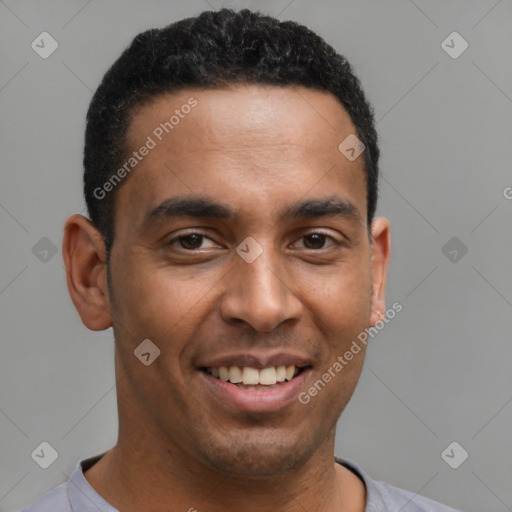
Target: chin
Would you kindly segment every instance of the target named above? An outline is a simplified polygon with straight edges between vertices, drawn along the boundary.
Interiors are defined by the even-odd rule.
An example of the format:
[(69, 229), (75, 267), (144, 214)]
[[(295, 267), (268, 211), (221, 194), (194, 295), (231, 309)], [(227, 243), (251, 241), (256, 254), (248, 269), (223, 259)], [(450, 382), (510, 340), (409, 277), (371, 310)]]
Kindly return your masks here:
[(312, 455), (318, 447), (314, 442), (311, 436), (302, 436), (292, 433), (286, 437), (283, 432), (276, 435), (277, 429), (254, 435), (248, 435), (247, 429), (227, 437), (224, 443), (215, 443), (212, 439), (207, 450), (201, 454), (207, 465), (217, 472), (232, 476), (255, 477), (266, 477), (278, 475), (300, 465)]

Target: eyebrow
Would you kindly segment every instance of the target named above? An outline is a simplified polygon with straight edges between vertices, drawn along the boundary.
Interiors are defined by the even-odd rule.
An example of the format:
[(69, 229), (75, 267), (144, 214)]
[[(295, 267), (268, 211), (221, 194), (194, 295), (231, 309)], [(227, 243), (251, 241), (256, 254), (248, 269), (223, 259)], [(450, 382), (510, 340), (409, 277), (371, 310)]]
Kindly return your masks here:
[[(166, 199), (146, 214), (143, 224), (147, 226), (168, 218), (183, 218), (187, 217), (200, 218), (230, 219), (235, 217), (237, 212), (227, 205), (214, 200), (198, 197), (188, 197), (180, 196)], [(355, 205), (349, 201), (334, 195), (326, 198), (317, 198), (304, 200), (282, 209), (279, 215), (280, 220), (303, 219), (319, 218), (329, 216), (333, 216), (357, 220), (361, 220), (361, 214)]]

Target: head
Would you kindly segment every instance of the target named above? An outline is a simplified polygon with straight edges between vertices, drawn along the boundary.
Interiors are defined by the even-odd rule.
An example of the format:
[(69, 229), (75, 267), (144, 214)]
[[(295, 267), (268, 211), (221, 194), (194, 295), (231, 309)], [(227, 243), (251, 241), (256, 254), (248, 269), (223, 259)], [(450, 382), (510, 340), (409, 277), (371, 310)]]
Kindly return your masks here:
[[(332, 446), (335, 423), (354, 391), (363, 364), (365, 347), (306, 405), (296, 397), (315, 383), (348, 349), (362, 331), (379, 320), (385, 309), (384, 298), (389, 249), (389, 225), (385, 219), (375, 219), (379, 153), (372, 111), (348, 62), (321, 38), (303, 26), (250, 12), (222, 9), (139, 34), (108, 71), (95, 94), (88, 111), (84, 157), (85, 195), (91, 221), (76, 215), (68, 220), (63, 247), (71, 296), (86, 326), (94, 330), (114, 328), (121, 432), (135, 428), (138, 420), (151, 435), (156, 449), (165, 446), (212, 469), (230, 474), (266, 475), (283, 471), (308, 459), (328, 441)], [(291, 399), (280, 402), (253, 403), (216, 387), (209, 370), (227, 364), (256, 367), (278, 366), (294, 360), (301, 368)], [(350, 159), (337, 148), (342, 141), (354, 134), (365, 146), (359, 158)], [(133, 354), (144, 340), (152, 340), (146, 348), (148, 366)]]
[[(330, 93), (338, 100), (351, 118), (356, 134), (366, 147), (363, 155), (367, 200), (367, 221), (369, 227), (376, 211), (378, 191), (378, 164), (379, 152), (372, 110), (348, 61), (317, 35), (305, 27), (293, 22), (284, 22), (246, 10), (239, 12), (223, 9), (217, 12), (204, 12), (200, 16), (179, 21), (161, 29), (149, 30), (138, 35), (106, 73), (92, 100), (88, 111), (84, 153), (84, 192), (90, 218), (103, 235), (108, 253), (115, 238), (114, 208), (117, 191), (127, 179), (117, 180), (116, 172), (126, 163), (134, 149), (128, 145), (127, 134), (135, 113), (147, 103), (160, 95), (190, 89), (221, 89), (236, 84), (250, 84), (273, 85), (277, 87), (300, 86)], [(113, 189), (105, 190), (105, 183), (112, 183)]]

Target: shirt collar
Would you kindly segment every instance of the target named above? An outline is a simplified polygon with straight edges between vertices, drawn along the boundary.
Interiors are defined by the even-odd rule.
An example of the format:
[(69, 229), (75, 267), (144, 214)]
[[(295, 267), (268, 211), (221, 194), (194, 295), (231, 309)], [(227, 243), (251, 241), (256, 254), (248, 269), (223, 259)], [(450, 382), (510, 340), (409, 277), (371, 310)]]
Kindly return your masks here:
[[(85, 478), (83, 473), (86, 471), (102, 458), (105, 453), (80, 461), (76, 466), (69, 478), (68, 485), (68, 495), (72, 512), (120, 512), (108, 503), (96, 492)], [(345, 467), (354, 473), (364, 484), (366, 488), (366, 502), (365, 512), (376, 512), (381, 510), (382, 501), (379, 493), (373, 481), (360, 467), (353, 463), (339, 457), (335, 456), (335, 462)]]
[(120, 512), (104, 500), (93, 488), (89, 483), (84, 476), (84, 472), (95, 464), (105, 453), (89, 458), (79, 462), (70, 476), (68, 482), (68, 496), (72, 512)]

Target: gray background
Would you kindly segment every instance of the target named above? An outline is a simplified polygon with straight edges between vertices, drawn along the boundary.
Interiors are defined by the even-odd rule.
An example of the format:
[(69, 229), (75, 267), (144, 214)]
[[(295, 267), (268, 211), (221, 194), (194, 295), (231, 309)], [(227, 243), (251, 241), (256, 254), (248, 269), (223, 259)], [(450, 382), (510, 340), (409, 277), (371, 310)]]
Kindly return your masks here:
[[(361, 381), (339, 424), (336, 453), (361, 465), (372, 476), (470, 512), (500, 512), (512, 509), (512, 384), (510, 335), (512, 326), (512, 201), (504, 196), (511, 185), (512, 79), (512, 4), (510, 0), (454, 1), (317, 1), (285, 0), (252, 2), (190, 1), (4, 1), (0, 2), (1, 233), (0, 302), (1, 347), (0, 370), (0, 511), (14, 511), (65, 479), (79, 459), (102, 452), (115, 443), (117, 433), (112, 332), (92, 333), (81, 324), (67, 293), (60, 249), (64, 222), (70, 214), (83, 211), (81, 164), (85, 110), (104, 72), (137, 33), (221, 5), (258, 8), (280, 18), (300, 21), (319, 33), (352, 62), (375, 109), (382, 150), (381, 198), (378, 213), (391, 220), (393, 252), (389, 275), (388, 306), (399, 300), (404, 309), (372, 340)], [(44, 440), (60, 453), (54, 464), (44, 471), (31, 459), (31, 452)], [(30, 43), (45, 30), (59, 42), (58, 48), (46, 61), (32, 50)], [(447, 466), (440, 453), (455, 440), (470, 454), (458, 470)], [(459, 32), (470, 47), (455, 60), (440, 45), (453, 30)], [(443, 247), (454, 235), (469, 251), (449, 254)], [(46, 236), (60, 252), (43, 254), (47, 240), (33, 246)]]

